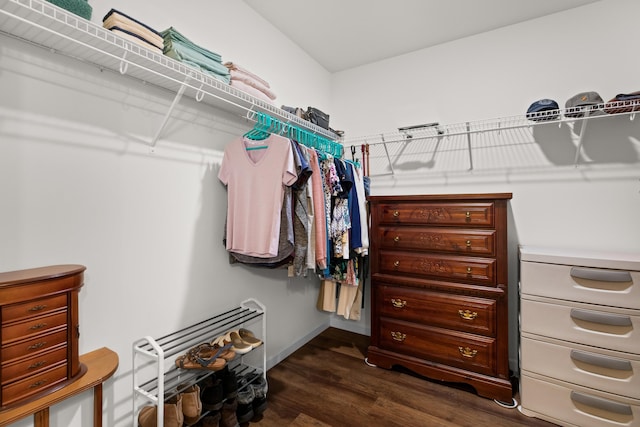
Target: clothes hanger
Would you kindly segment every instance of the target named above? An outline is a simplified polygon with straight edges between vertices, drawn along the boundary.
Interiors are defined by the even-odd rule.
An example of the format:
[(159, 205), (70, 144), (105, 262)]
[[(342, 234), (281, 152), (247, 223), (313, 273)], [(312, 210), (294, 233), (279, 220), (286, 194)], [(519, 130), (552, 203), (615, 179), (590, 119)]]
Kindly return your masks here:
[[(256, 141), (264, 140), (269, 137), (270, 134), (267, 130), (270, 125), (271, 121), (271, 117), (267, 115), (260, 112), (256, 112), (257, 120), (254, 128), (249, 131), (243, 135), (245, 138), (250, 139)], [(264, 149), (268, 148), (268, 145), (256, 145), (246, 147), (247, 151)]]

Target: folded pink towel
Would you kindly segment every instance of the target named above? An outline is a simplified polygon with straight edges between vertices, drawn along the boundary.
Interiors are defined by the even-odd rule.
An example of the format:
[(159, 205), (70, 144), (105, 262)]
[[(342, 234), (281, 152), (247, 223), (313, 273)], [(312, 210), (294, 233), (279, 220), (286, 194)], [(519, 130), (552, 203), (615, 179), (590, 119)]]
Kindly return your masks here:
[(254, 87), (250, 86), (243, 82), (238, 80), (231, 80), (230, 85), (254, 97), (262, 100), (272, 105), (275, 105), (273, 101), (264, 93)]
[(244, 68), (233, 62), (226, 62), (222, 65), (224, 65), (230, 70), (232, 70), (241, 71), (250, 76), (261, 83), (268, 88), (270, 88), (270, 86), (268, 82), (256, 75)]
[(231, 80), (241, 81), (242, 82), (262, 92), (270, 98), (270, 99), (275, 100), (277, 95), (269, 88), (264, 85), (259, 81), (250, 76), (250, 75), (238, 70), (234, 70), (230, 70)]

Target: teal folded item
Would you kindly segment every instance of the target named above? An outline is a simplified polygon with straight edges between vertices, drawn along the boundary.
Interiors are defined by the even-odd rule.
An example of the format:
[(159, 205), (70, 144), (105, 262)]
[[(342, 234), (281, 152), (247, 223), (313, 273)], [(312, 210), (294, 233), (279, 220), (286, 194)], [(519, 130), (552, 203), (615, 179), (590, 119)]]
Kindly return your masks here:
[(92, 7), (89, 5), (87, 0), (47, 0), (47, 1), (68, 11), (88, 20), (90, 20), (92, 15)]
[(182, 62), (189, 62), (200, 66), (210, 71), (225, 77), (230, 77), (230, 71), (218, 61), (212, 60), (206, 57), (193, 49), (178, 42), (172, 41), (167, 42), (165, 39), (164, 46), (164, 53), (165, 55)]
[(184, 46), (189, 47), (195, 51), (208, 58), (212, 60), (217, 62), (221, 62), (222, 60), (221, 56), (214, 52), (208, 50), (197, 45), (192, 42), (179, 32), (173, 27), (166, 30), (161, 32), (161, 34), (165, 42), (165, 43), (174, 41), (178, 42)]

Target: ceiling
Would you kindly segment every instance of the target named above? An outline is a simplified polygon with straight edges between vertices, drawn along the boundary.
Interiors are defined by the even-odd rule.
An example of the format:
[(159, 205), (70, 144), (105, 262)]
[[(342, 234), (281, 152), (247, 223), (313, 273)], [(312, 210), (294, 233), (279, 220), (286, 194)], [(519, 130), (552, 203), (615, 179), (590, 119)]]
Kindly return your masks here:
[(521, 22), (592, 3), (599, 0), (373, 0), (243, 0), (253, 9), (293, 41), (331, 73), (351, 68)]

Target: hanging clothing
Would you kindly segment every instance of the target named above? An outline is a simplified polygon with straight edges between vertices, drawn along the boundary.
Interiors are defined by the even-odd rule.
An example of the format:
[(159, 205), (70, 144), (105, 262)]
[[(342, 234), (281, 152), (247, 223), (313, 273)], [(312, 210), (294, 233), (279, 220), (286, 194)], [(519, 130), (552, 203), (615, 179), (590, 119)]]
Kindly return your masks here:
[(274, 134), (259, 142), (263, 149), (247, 151), (247, 146), (251, 145), (251, 141), (243, 137), (237, 138), (226, 146), (218, 177), (227, 187), (228, 195), (226, 249), (231, 252), (264, 258), (276, 257), (278, 253), (281, 209), (284, 196), (284, 186), (288, 186), (295, 182), (297, 178), (290, 141)]

